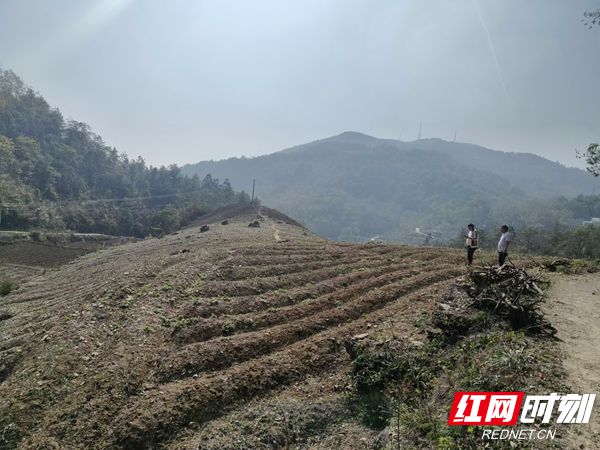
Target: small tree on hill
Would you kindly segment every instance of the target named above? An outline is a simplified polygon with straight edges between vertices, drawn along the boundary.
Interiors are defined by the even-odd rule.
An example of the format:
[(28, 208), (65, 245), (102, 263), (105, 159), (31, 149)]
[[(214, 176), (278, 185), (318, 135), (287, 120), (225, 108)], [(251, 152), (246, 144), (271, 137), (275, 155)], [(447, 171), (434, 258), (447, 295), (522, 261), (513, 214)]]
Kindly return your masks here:
[(596, 25), (600, 26), (600, 9), (598, 9), (594, 11), (589, 11), (584, 13), (584, 18), (583, 20), (584, 24), (591, 28), (595, 25)]
[(595, 176), (597, 177), (600, 176), (600, 147), (598, 143), (593, 143), (588, 146), (586, 151), (582, 153), (577, 152), (577, 158), (584, 159), (587, 165), (587, 170)]
[[(588, 165), (587, 170), (597, 177), (600, 176), (600, 148), (598, 143), (591, 143), (584, 154), (578, 154), (578, 157), (584, 159)], [(590, 29), (594, 26), (600, 26), (600, 8), (596, 9), (597, 10), (585, 12), (583, 21)]]

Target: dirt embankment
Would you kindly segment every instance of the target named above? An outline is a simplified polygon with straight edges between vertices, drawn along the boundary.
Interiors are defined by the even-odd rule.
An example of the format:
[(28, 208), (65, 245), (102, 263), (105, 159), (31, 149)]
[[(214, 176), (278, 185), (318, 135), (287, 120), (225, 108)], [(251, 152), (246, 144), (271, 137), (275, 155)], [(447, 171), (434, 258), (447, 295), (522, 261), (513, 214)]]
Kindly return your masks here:
[[(264, 208), (258, 218), (254, 209), (231, 217), (215, 215), (204, 233), (193, 227), (160, 239), (142, 241), (83, 256), (58, 270), (46, 272), (0, 302), (8, 317), (0, 323), (0, 448), (13, 448), (179, 448), (232, 448), (279, 448), (293, 442), (296, 448), (356, 448), (357, 442), (366, 447), (376, 440), (375, 433), (350, 416), (345, 403), (344, 384), (350, 360), (341, 342), (357, 334), (368, 333), (375, 338), (419, 339), (419, 320), (432, 311), (449, 282), (463, 272), (461, 253), (449, 249), (334, 243), (322, 239)], [(259, 227), (247, 226), (258, 219)]]

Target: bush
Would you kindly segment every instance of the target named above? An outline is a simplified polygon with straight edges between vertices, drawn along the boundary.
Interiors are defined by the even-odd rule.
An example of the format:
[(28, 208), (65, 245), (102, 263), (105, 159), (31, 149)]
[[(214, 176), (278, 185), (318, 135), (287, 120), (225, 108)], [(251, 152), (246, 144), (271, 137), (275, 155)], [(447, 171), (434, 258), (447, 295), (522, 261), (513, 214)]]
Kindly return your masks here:
[(16, 288), (16, 286), (13, 282), (9, 281), (4, 281), (0, 283), (0, 296), (4, 296), (7, 295)]
[(41, 242), (42, 238), (42, 236), (40, 232), (38, 231), (33, 231), (29, 233), (31, 240), (35, 242)]

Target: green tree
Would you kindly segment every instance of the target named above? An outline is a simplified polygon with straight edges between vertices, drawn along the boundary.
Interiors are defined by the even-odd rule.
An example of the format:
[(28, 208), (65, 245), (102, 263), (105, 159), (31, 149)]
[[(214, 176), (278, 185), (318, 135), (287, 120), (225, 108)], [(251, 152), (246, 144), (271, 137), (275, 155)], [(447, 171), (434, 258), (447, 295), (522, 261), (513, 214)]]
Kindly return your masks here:
[(600, 25), (600, 8), (593, 11), (584, 12), (584, 17), (583, 21), (587, 26), (591, 28), (596, 25)]
[[(583, 154), (578, 154), (578, 157), (585, 159), (588, 166), (586, 169), (596, 177), (600, 176), (600, 149), (598, 143), (591, 143)], [(591, 28), (596, 25), (600, 26), (600, 8), (593, 11), (584, 12), (584, 23)]]
[(593, 143), (588, 146), (585, 152), (576, 154), (578, 158), (585, 160), (587, 166), (587, 170), (591, 173), (596, 177), (600, 176), (600, 147), (598, 143)]
[(1, 228), (64, 227), (77, 231), (146, 236), (153, 227), (169, 232), (202, 214), (225, 204), (246, 199), (246, 194), (236, 194), (227, 180), (222, 183), (209, 176), (202, 181), (196, 176), (186, 177), (176, 165), (155, 168), (147, 166), (142, 158), (132, 160), (108, 145), (83, 122), (73, 121), (65, 122), (58, 110), (52, 109), (40, 95), (24, 84), (14, 72), (0, 69), (0, 200), (3, 204)]

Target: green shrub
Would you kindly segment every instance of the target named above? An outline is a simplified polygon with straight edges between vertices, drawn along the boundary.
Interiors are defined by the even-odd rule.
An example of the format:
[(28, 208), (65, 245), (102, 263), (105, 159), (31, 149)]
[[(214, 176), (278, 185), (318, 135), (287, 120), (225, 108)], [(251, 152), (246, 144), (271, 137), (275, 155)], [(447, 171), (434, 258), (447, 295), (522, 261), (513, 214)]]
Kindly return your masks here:
[(29, 233), (31, 240), (35, 242), (39, 242), (42, 240), (42, 236), (40, 232), (38, 231), (33, 231)]
[(16, 288), (16, 286), (13, 282), (9, 281), (4, 281), (0, 283), (0, 296), (4, 296), (7, 295)]

